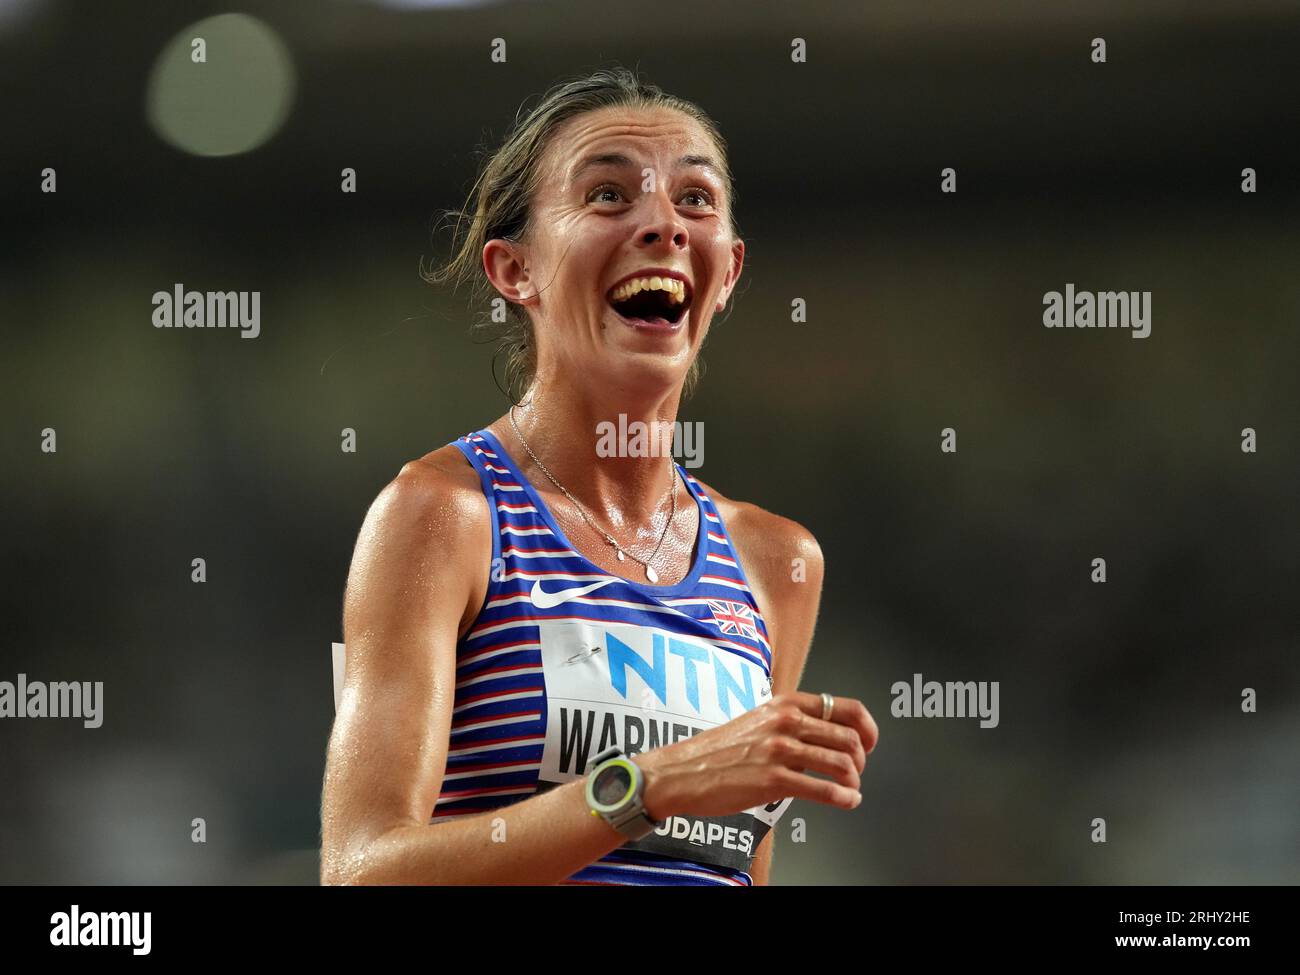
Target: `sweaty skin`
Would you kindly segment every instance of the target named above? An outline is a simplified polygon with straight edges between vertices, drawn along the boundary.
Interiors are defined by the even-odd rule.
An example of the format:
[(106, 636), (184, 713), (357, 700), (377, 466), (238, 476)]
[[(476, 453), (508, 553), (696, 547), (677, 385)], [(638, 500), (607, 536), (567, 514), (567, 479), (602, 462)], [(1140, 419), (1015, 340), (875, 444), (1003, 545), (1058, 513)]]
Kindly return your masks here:
[[(484, 270), (499, 293), (531, 316), (537, 348), (537, 377), (514, 416), (525, 439), (555, 477), (624, 548), (644, 559), (664, 537), (655, 565), (663, 587), (687, 576), (700, 529), (697, 509), (663, 457), (596, 457), (597, 425), (618, 420), (670, 426), (677, 417), (684, 380), (716, 314), (730, 299), (743, 266), (744, 244), (732, 235), (720, 151), (697, 121), (672, 110), (611, 108), (587, 112), (562, 124), (545, 149), (529, 232), (521, 241), (491, 240), (483, 249)], [(344, 637), (349, 649), (342, 702), (331, 738), (322, 805), (322, 878), (323, 882), (556, 883), (622, 845), (623, 836), (587, 810), (582, 781), (571, 782), (492, 812), (429, 826), (428, 819), (444, 775), (455, 683), (455, 648), (482, 606), (490, 576), (491, 518), (477, 474), (457, 448), (449, 444), (407, 464), (372, 504), (358, 539), (345, 596)], [(820, 599), (824, 559), (815, 538), (801, 525), (703, 486), (721, 512), (768, 629), (773, 653), (773, 700), (703, 734), (637, 756), (647, 778), (645, 805), (656, 819), (675, 813), (722, 814), (708, 807), (731, 803), (738, 810), (788, 795), (852, 810), (859, 802), (860, 775), (879, 732), (861, 702), (837, 695), (835, 715), (824, 722), (816, 695), (796, 692), (811, 643)], [(632, 559), (622, 562), (530, 458), (505, 415), (488, 426), (544, 500), (579, 553), (611, 574), (644, 582), (644, 569)], [(645, 330), (622, 319), (606, 299), (613, 285), (646, 268), (667, 268), (689, 279), (691, 299), (678, 329)], [(750, 872), (756, 883), (768, 882), (771, 837), (761, 843)], [(677, 516), (668, 524), (670, 482), (679, 493)], [(509, 842), (493, 841), (494, 829), (508, 834)]]
[[(440, 687), (410, 693), (412, 715), (374, 700), (367, 710), (390, 716), (367, 721), (369, 742), (354, 747), (359, 758), (391, 733), (406, 743), (400, 753), (425, 758), (418, 771), (390, 761), (358, 762), (349, 775), (358, 778), (355, 802), (323, 809), (323, 817), (347, 821), (360, 808), (392, 807), (409, 810), (409, 824), (426, 823), (444, 771), (454, 680), (454, 644), (466, 634), (483, 603), (490, 582), (491, 521), (478, 476), (456, 447), (447, 445), (406, 466), (395, 483), (404, 494), (423, 498), (410, 506), (408, 538), (452, 511), (462, 545), (416, 544), (396, 558), (375, 558), (369, 568), (355, 569), (349, 581), (349, 603), (363, 620), (382, 618), (403, 592), (417, 598), (439, 579), (463, 579), (455, 632), (446, 628), (445, 667)], [(811, 646), (825, 570), (821, 550), (812, 534), (797, 523), (750, 504), (730, 500), (700, 480), (724, 520), (768, 631), (773, 652), (773, 694), (777, 695), (797, 688)], [(594, 561), (608, 545), (578, 533), (581, 517), (575, 516), (561, 524), (580, 553)], [(749, 872), (756, 885), (769, 882), (773, 840), (770, 832), (759, 845)], [(446, 731), (417, 719), (424, 695), (445, 701)], [(392, 546), (388, 539), (362, 537), (357, 554), (378, 553)], [(345, 629), (350, 669), (360, 657), (361, 639)], [(610, 573), (641, 581), (634, 563), (615, 563)], [(559, 492), (546, 492), (532, 481), (556, 514), (567, 502)], [(517, 862), (507, 864), (512, 879), (482, 882), (550, 882), (526, 879)], [(402, 669), (407, 684), (414, 677), (402, 654), (395, 652), (390, 666)], [(792, 581), (795, 558), (805, 560), (805, 582)], [(609, 850), (621, 845), (621, 837), (609, 829)], [(532, 479), (538, 473), (525, 456), (524, 473)], [(462, 820), (433, 827), (440, 831), (463, 826)], [(488, 428), (500, 437), (501, 420)], [(356, 630), (370, 633), (370, 628), (360, 621)], [(404, 780), (416, 788), (401, 788)]]

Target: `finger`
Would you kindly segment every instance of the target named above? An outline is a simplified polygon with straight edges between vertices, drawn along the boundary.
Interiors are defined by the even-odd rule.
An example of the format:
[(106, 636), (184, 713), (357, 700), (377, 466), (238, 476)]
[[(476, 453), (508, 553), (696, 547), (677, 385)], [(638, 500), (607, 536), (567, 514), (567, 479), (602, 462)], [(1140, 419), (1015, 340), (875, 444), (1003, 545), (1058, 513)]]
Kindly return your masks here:
[(861, 791), (861, 779), (855, 758), (846, 751), (809, 744), (798, 739), (784, 738), (774, 741), (772, 748), (775, 759), (788, 768), (798, 771), (816, 771), (833, 777), (836, 781), (857, 791)]
[(798, 739), (811, 745), (819, 746), (849, 755), (859, 773), (865, 768), (867, 751), (857, 731), (853, 728), (812, 717), (806, 716), (794, 733)]
[[(821, 694), (802, 691), (794, 691), (787, 696), (805, 713), (820, 720), (823, 716), (824, 704)], [(832, 717), (826, 720), (833, 720), (834, 705), (832, 711)]]
[[(836, 697), (832, 694), (832, 705), (830, 713), (824, 720), (852, 728), (861, 742), (864, 757), (873, 750), (878, 740), (879, 732), (876, 723), (860, 700), (846, 697)], [(824, 704), (821, 694), (797, 691), (791, 695), (795, 702), (803, 712), (818, 720), (823, 720)]]
[(870, 754), (875, 748), (879, 738), (879, 732), (878, 725), (864, 705), (859, 701), (855, 701), (858, 712), (855, 716), (855, 722), (867, 753)]
[(787, 768), (779, 766), (771, 772), (780, 796), (799, 798), (847, 809), (855, 808), (861, 801), (861, 793), (831, 780), (821, 779)]

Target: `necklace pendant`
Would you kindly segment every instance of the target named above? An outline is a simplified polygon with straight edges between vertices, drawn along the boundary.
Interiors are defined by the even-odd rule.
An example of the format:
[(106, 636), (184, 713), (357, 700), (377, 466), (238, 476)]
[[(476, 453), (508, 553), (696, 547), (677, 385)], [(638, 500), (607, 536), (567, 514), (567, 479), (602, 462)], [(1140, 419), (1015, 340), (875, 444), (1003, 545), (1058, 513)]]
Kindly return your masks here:
[(658, 575), (654, 569), (647, 565), (646, 568), (646, 575), (649, 581), (653, 583), (658, 582)]
[(619, 562), (625, 561), (625, 556), (623, 551), (620, 547), (617, 551), (617, 558)]

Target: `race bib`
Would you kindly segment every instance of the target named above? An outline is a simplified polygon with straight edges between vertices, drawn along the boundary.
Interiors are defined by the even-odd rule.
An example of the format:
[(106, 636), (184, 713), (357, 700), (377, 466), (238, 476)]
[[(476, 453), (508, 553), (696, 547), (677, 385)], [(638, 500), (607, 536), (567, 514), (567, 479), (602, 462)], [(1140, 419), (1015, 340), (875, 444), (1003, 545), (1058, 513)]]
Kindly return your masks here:
[[(538, 785), (561, 784), (585, 776), (591, 758), (615, 744), (630, 756), (681, 740), (717, 726), (771, 699), (771, 683), (760, 665), (736, 653), (668, 631), (628, 624), (573, 621), (542, 621), (538, 624), (547, 700), (547, 728)], [(758, 845), (793, 800), (788, 798), (722, 817), (672, 816), (656, 831), (622, 847), (747, 871)]]

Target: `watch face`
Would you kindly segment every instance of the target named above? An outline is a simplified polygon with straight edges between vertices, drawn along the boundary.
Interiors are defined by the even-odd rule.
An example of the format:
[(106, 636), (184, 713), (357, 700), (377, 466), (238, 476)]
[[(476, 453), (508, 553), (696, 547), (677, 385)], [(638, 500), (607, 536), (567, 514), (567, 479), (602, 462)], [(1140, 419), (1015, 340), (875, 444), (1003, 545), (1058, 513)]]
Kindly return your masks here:
[(613, 806), (619, 804), (629, 793), (632, 783), (631, 773), (622, 765), (614, 765), (605, 769), (598, 775), (594, 785), (593, 792), (596, 799), (602, 806)]

